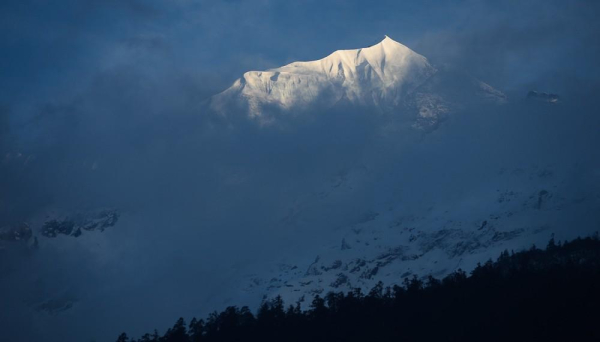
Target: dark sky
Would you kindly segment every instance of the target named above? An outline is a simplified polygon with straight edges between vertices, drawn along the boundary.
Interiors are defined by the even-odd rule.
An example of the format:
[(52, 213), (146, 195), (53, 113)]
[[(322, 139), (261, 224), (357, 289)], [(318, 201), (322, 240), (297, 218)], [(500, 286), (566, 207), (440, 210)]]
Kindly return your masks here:
[(337, 49), (362, 47), (376, 43), (386, 34), (438, 63), (462, 64), (478, 77), (501, 89), (511, 88), (543, 79), (548, 82), (564, 73), (581, 78), (596, 76), (594, 61), (599, 54), (596, 42), (598, 3), (594, 1), (380, 1), (369, 3), (362, 1), (197, 1), (187, 0), (165, 1), (58, 1), (6, 0), (0, 5), (1, 25), (0, 35), (1, 101), (6, 105), (67, 101), (88, 87), (98, 75), (123, 67), (134, 67), (147, 77), (183, 77), (198, 88), (193, 92), (198, 96), (208, 96), (226, 86), (243, 72), (278, 66), (291, 61), (318, 59)]
[[(553, 0), (513, 1), (397, 1), (311, 0), (304, 1), (94, 0), (4, 0), (0, 2), (0, 226), (26, 221), (48, 209), (75, 210), (103, 207), (117, 207), (124, 213), (118, 229), (58, 243), (49, 242), (30, 260), (17, 254), (0, 253), (0, 303), (5, 299), (11, 309), (0, 314), (0, 340), (30, 340), (51, 334), (57, 342), (95, 338), (102, 341), (129, 327), (135, 334), (166, 326), (180, 315), (205, 314), (212, 308), (205, 299), (231, 286), (231, 275), (251, 262), (257, 263), (286, 248), (285, 242), (308, 242), (323, 229), (342, 224), (343, 219), (317, 220), (324, 213), (315, 208), (310, 235), (278, 230), (280, 215), (327, 176), (363, 162), (387, 168), (388, 159), (403, 148), (373, 142), (372, 118), (331, 115), (309, 129), (301, 128), (291, 133), (244, 127), (236, 135), (228, 131), (211, 132), (203, 116), (202, 101), (226, 88), (246, 71), (267, 69), (295, 61), (320, 59), (335, 50), (365, 47), (379, 42), (386, 34), (428, 58), (435, 65), (449, 65), (463, 70), (504, 92), (517, 103), (530, 89), (558, 93), (566, 104), (556, 110), (556, 127), (536, 121), (542, 114), (521, 120), (518, 107), (510, 118), (487, 122), (480, 116), (459, 123), (483, 141), (488, 135), (479, 128), (504, 127), (493, 134), (499, 140), (491, 148), (503, 161), (560, 160), (599, 160), (580, 146), (597, 146), (597, 137), (590, 133), (598, 123), (594, 100), (600, 88), (600, 43), (600, 1)], [(452, 175), (466, 180), (460, 161), (478, 170), (486, 167), (462, 154), (466, 147), (485, 160), (500, 163), (483, 147), (454, 132), (454, 146), (434, 142), (408, 154), (418, 162), (402, 172), (412, 179), (440, 176), (435, 172), (443, 166)], [(39, 318), (22, 300), (37, 292), (53, 297), (69, 294), (79, 302), (68, 314)], [(332, 210), (341, 218), (368, 208), (382, 194), (366, 187), (354, 199), (341, 199)], [(520, 127), (521, 136), (505, 147), (502, 134), (512, 131), (512, 124)], [(541, 138), (530, 145), (523, 121), (534, 126)], [(430, 183), (423, 193), (436, 195), (437, 187), (446, 185), (444, 176)], [(581, 114), (573, 120), (567, 114)]]

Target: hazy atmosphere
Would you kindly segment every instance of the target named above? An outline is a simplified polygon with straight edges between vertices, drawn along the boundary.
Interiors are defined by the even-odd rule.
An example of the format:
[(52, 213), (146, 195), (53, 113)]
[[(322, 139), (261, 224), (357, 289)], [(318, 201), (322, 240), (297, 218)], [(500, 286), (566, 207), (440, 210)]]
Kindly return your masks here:
[[(156, 328), (163, 333), (178, 317), (200, 317), (230, 305), (257, 307), (261, 300), (279, 294), (290, 303), (335, 287), (338, 271), (329, 278), (327, 264), (349, 264), (400, 246), (420, 259), (396, 261), (378, 274), (386, 285), (401, 274), (444, 275), (460, 267), (467, 270), (507, 248), (517, 250), (536, 244), (545, 245), (550, 238), (569, 239), (598, 232), (600, 221), (600, 121), (596, 97), (600, 89), (599, 3), (595, 1), (331, 1), (63, 0), (59, 1), (5, 0), (0, 5), (0, 304), (0, 341), (114, 341), (123, 330), (137, 337)], [(284, 70), (271, 77), (259, 113), (253, 111), (251, 71), (270, 70), (297, 61), (317, 61), (337, 51), (383, 46), (381, 70), (394, 64), (392, 51), (403, 51), (419, 63), (419, 72), (446, 76), (411, 92), (401, 88), (392, 105), (386, 102), (392, 91), (367, 103), (345, 95), (333, 106), (325, 106), (338, 90), (309, 91), (310, 105), (292, 107), (305, 99), (274, 84), (288, 81)], [(347, 276), (353, 287), (372, 287), (379, 278)], [(467, 252), (457, 252), (455, 239), (475, 241)], [(361, 85), (375, 95), (380, 83)], [(229, 101), (222, 112), (215, 109), (217, 101)], [(270, 99), (282, 88), (281, 104)], [(419, 108), (414, 117), (407, 114), (411, 105)], [(239, 92), (242, 104), (228, 100)]]

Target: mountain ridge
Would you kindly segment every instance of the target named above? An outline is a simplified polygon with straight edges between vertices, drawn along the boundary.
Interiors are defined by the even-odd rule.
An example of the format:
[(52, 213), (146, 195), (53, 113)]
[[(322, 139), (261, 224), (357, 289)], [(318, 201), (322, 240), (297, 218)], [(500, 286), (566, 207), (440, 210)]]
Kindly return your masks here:
[[(426, 58), (402, 44), (395, 41), (386, 35), (382, 41), (366, 48), (338, 50), (319, 60), (292, 62), (284, 66), (263, 71), (247, 71), (229, 88), (210, 99), (209, 107), (218, 114), (228, 116), (240, 112), (264, 125), (275, 123), (278, 116), (292, 112), (328, 108), (344, 103), (354, 106), (376, 108), (380, 111), (397, 113), (414, 118), (413, 123), (423, 118), (435, 125), (444, 116), (460, 106), (455, 103), (454, 98), (447, 89), (428, 85), (435, 76), (456, 78), (456, 75), (446, 76), (445, 72), (434, 67)], [(505, 95), (485, 83), (473, 79), (466, 82), (469, 93), (497, 102), (505, 101)]]

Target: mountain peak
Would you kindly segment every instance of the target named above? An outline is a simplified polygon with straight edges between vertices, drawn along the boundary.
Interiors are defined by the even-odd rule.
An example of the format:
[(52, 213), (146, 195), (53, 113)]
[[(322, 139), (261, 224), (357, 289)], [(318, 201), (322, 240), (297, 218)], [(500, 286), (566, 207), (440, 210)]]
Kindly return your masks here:
[(380, 46), (391, 47), (401, 48), (416, 54), (416, 53), (405, 45), (393, 39), (387, 35), (384, 35), (384, 38), (378, 43), (370, 47)]
[(394, 40), (387, 35), (384, 35), (384, 39), (379, 43), (381, 44), (392, 43), (402, 45), (402, 44)]
[(352, 58), (367, 54), (366, 58), (373, 60), (384, 58), (393, 59), (401, 58), (406, 55), (411, 55), (423, 60), (427, 59), (404, 45), (385, 35), (383, 40), (376, 44), (364, 48), (354, 49), (338, 50), (321, 60), (321, 61), (329, 58), (333, 56), (344, 55), (350, 56), (349, 60), (355, 60), (355, 63), (361, 63), (360, 58)]
[(214, 96), (211, 101), (211, 106), (219, 112), (224, 112), (223, 108), (233, 101), (247, 108), (250, 117), (262, 117), (265, 108), (277, 108), (285, 110), (308, 106), (325, 101), (329, 106), (341, 102), (348, 102), (361, 105), (391, 105), (399, 103), (402, 96), (421, 84), (437, 71), (430, 65), (426, 58), (386, 36), (380, 43), (366, 48), (336, 51), (326, 57), (318, 60), (302, 62), (294, 62), (284, 66), (264, 71), (251, 71), (246, 73), (228, 89), (222, 93)]
[[(344, 50), (338, 50), (319, 60), (295, 62), (276, 68), (264, 71), (248, 71), (228, 89), (212, 97), (210, 107), (217, 112), (223, 114), (242, 112), (264, 124), (268, 124), (276, 120), (276, 116), (298, 109), (304, 111), (315, 107), (326, 108), (342, 103), (361, 106), (372, 106), (385, 111), (398, 109), (400, 105), (416, 107), (420, 114), (429, 117), (437, 117), (437, 112), (446, 111), (447, 104), (439, 101), (440, 96), (423, 96), (417, 91), (434, 75), (438, 72), (425, 57), (385, 35), (384, 39), (377, 44), (364, 48)], [(422, 106), (428, 106), (434, 108), (425, 110)]]

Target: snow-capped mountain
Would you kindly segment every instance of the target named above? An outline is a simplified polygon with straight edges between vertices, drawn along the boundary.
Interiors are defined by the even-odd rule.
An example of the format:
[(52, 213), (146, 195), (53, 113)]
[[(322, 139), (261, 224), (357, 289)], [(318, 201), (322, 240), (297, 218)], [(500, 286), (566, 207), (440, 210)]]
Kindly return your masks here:
[[(223, 115), (242, 112), (264, 125), (277, 121), (277, 115), (328, 108), (337, 105), (348, 105), (366, 107), (383, 112), (401, 113), (409, 117), (413, 116), (419, 126), (429, 126), (436, 123), (466, 100), (462, 95), (466, 94), (469, 99), (489, 100), (502, 103), (506, 98), (503, 94), (490, 86), (463, 74), (449, 72), (432, 66), (426, 58), (386, 36), (380, 43), (366, 48), (347, 50), (339, 50), (320, 60), (304, 62), (296, 62), (277, 68), (265, 71), (248, 71), (228, 89), (210, 99), (210, 106), (212, 110)], [(456, 83), (460, 83), (461, 95), (456, 92)]]
[[(91, 331), (121, 330), (130, 313), (121, 314), (125, 306), (164, 315), (142, 327), (143, 332), (178, 317), (202, 316), (230, 305), (257, 307), (263, 299), (281, 295), (287, 304), (298, 302), (306, 309), (313, 296), (331, 291), (369, 290), (381, 280), (388, 287), (411, 277), (444, 276), (460, 268), (468, 272), (478, 263), (498, 256), (501, 252), (545, 245), (553, 235), (557, 241), (593, 234), (600, 226), (600, 160), (598, 154), (597, 115), (567, 99), (554, 106), (541, 101), (508, 101), (500, 91), (459, 71), (430, 64), (426, 58), (387, 37), (369, 48), (337, 51), (322, 60), (296, 63), (264, 72), (248, 72), (229, 89), (212, 97), (209, 106), (221, 116), (198, 133), (197, 129), (183, 139), (159, 141), (155, 153), (141, 156), (137, 149), (126, 155), (131, 161), (131, 168), (114, 166), (107, 174), (111, 181), (121, 171), (128, 184), (122, 192), (90, 177), (91, 191), (80, 190), (79, 199), (97, 196), (117, 209), (78, 210), (62, 204), (10, 225), (0, 222), (0, 300), (10, 308), (1, 318), (12, 323), (27, 315), (38, 322), (42, 333), (53, 327), (80, 326)], [(199, 121), (173, 126), (178, 135)]]
[[(469, 271), (478, 263), (496, 257), (505, 249), (520, 249), (547, 243), (550, 238), (567, 239), (588, 235), (597, 230), (598, 215), (593, 212), (600, 202), (600, 188), (593, 184), (598, 175), (583, 177), (574, 170), (591, 168), (579, 163), (576, 154), (546, 155), (551, 149), (560, 150), (561, 146), (550, 147), (549, 143), (574, 122), (563, 122), (565, 117), (528, 104), (509, 103), (503, 93), (463, 72), (447, 67), (434, 66), (424, 57), (386, 36), (380, 43), (366, 48), (337, 51), (320, 60), (294, 63), (266, 71), (248, 71), (228, 89), (210, 98), (210, 108), (225, 117), (244, 116), (263, 125), (277, 124), (281, 117), (302, 115), (309, 112), (326, 113), (332, 108), (379, 114), (390, 120), (376, 121), (387, 129), (390, 121), (408, 123), (408, 127), (427, 130), (431, 133), (424, 139), (411, 139), (409, 134), (388, 134), (380, 145), (364, 142), (361, 146), (367, 156), (379, 156), (387, 162), (357, 161), (334, 178), (313, 188), (307, 186), (305, 195), (295, 199), (277, 225), (277, 230), (297, 232), (295, 245), (290, 243), (287, 250), (273, 256), (272, 262), (232, 271), (232, 282), (241, 285), (233, 290), (228, 305), (281, 295), (288, 304), (332, 291), (347, 291), (354, 288), (371, 289), (379, 280), (391, 286), (408, 277), (444, 276), (460, 268)], [(454, 115), (458, 119), (433, 132), (447, 118)], [(348, 141), (369, 128), (361, 124)], [(339, 130), (337, 121), (327, 134)], [(247, 273), (244, 281), (239, 280), (241, 271)], [(403, 156), (398, 151), (413, 151)]]

